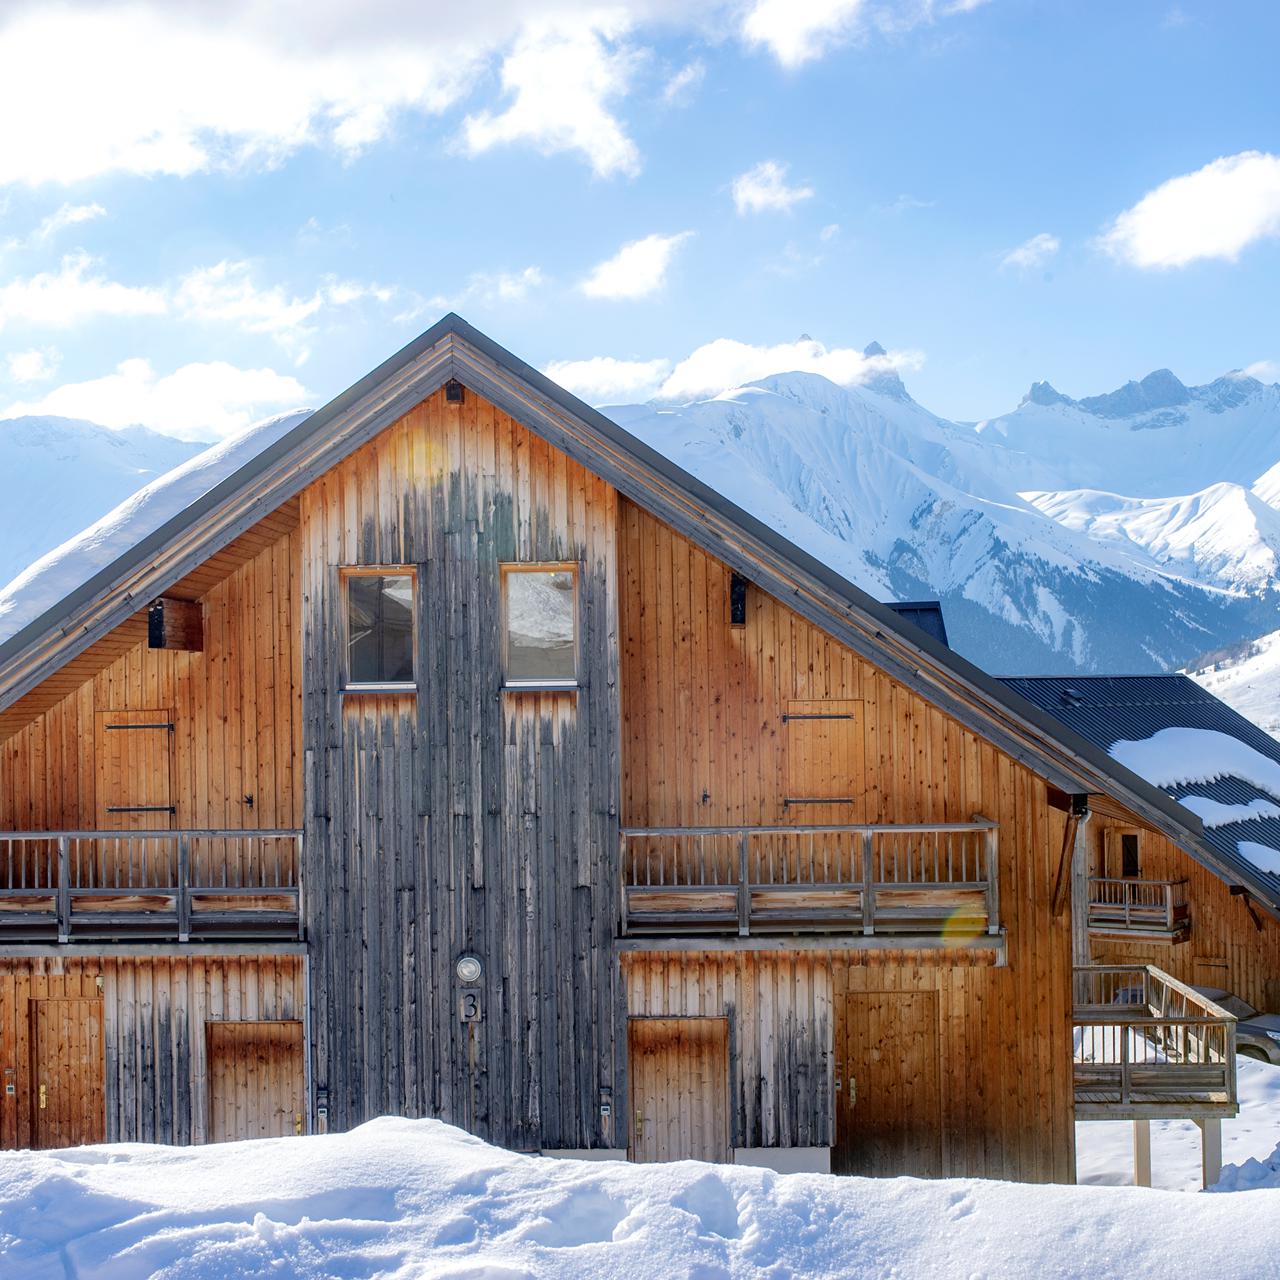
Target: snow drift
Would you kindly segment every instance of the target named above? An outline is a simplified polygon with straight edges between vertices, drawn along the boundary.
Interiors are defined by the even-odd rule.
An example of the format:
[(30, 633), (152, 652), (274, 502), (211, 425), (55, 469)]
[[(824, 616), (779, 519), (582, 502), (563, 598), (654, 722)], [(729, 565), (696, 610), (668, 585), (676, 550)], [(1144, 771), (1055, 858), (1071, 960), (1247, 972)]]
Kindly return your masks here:
[(1030, 1186), (980, 1181), (862, 1180), (686, 1163), (652, 1166), (553, 1160), (507, 1153), (434, 1120), (381, 1119), (345, 1135), (282, 1139), (183, 1149), (136, 1145), (0, 1155), (0, 1251), (6, 1280), (211, 1280), (226, 1277), (515, 1280), (526, 1277), (805, 1277), (919, 1277), (923, 1280), (1078, 1277), (1082, 1275), (1255, 1277), (1260, 1261), (1280, 1250), (1280, 1191), (1268, 1189), (1212, 1197), (1126, 1188)]

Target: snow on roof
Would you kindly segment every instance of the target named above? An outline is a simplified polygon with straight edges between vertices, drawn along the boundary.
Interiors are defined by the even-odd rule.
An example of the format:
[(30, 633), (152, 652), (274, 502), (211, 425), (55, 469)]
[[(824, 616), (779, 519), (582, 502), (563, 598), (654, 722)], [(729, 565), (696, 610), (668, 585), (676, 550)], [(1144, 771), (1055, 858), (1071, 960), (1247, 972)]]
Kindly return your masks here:
[(1207, 796), (1190, 794), (1182, 796), (1179, 802), (1198, 816), (1207, 829), (1262, 818), (1280, 818), (1280, 806), (1258, 797), (1246, 804), (1237, 804), (1224, 803)]
[(1109, 754), (1118, 762), (1156, 786), (1166, 788), (1179, 785), (1211, 782), (1224, 777), (1238, 777), (1280, 799), (1280, 764), (1234, 736), (1217, 730), (1183, 727), (1167, 727), (1142, 740), (1119, 740), (1110, 745)]
[(1252, 863), (1260, 870), (1280, 877), (1280, 851), (1256, 841), (1240, 840), (1237, 845), (1240, 855)]
[[(688, 1161), (638, 1165), (606, 1160), (561, 1160), (502, 1151), (438, 1121), (382, 1118), (341, 1134), (179, 1147), (139, 1144), (4, 1153), (0, 1161), (0, 1230), (7, 1276), (188, 1277), (256, 1276), (481, 1279), (707, 1277), (899, 1277), (903, 1280), (963, 1280), (968, 1277), (1214, 1276), (1218, 1280), (1259, 1276), (1280, 1249), (1280, 1191), (1206, 1195), (1119, 1186), (1047, 1186), (979, 1179), (849, 1178)], [(1264, 1187), (1275, 1180), (1250, 1170), (1243, 1185)]]
[(310, 414), (308, 409), (271, 417), (214, 446), (148, 484), (83, 531), (40, 558), (0, 590), (0, 643), (14, 635), (241, 467)]

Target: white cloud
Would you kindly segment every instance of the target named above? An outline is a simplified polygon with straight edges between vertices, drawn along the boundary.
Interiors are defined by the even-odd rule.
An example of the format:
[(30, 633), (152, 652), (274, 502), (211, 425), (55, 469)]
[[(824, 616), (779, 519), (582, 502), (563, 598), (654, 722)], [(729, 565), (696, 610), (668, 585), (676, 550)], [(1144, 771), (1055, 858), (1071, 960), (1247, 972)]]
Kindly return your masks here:
[(841, 385), (855, 385), (883, 372), (917, 369), (923, 364), (923, 354), (913, 351), (895, 351), (869, 356), (853, 348), (827, 348), (821, 343), (807, 338), (772, 346), (758, 346), (721, 337), (702, 346), (678, 363), (658, 392), (665, 399), (680, 401), (704, 398), (773, 374), (799, 371), (819, 374)]
[(846, 40), (855, 32), (865, 6), (864, 0), (756, 0), (744, 18), (741, 32), (748, 43), (767, 46), (784, 67), (794, 68), (827, 52), (829, 48)]
[(1167, 180), (1114, 220), (1101, 239), (1102, 246), (1117, 259), (1141, 268), (1181, 267), (1203, 258), (1235, 261), (1246, 247), (1260, 239), (1280, 235), (1280, 155), (1250, 151), (1212, 161), (1197, 171)]
[(1002, 260), (1002, 266), (1026, 270), (1035, 269), (1043, 265), (1060, 250), (1060, 239), (1049, 233), (1038, 233), (1007, 253)]
[(705, 64), (698, 58), (683, 67), (670, 77), (663, 89), (662, 96), (664, 102), (670, 106), (683, 105), (690, 101), (705, 78), (706, 70)]
[(591, 403), (600, 404), (643, 401), (656, 394), (663, 381), (671, 371), (671, 362), (665, 358), (645, 361), (616, 359), (612, 357), (594, 357), (581, 360), (553, 362), (544, 369), (546, 375), (563, 387)]
[(662, 287), (675, 252), (694, 232), (687, 231), (671, 235), (654, 234), (626, 244), (612, 257), (598, 264), (580, 285), (581, 291), (589, 297), (607, 299), (637, 299), (652, 295)]
[(87, 319), (102, 317), (116, 318), (162, 314), (168, 306), (163, 291), (149, 286), (132, 286), (107, 279), (97, 270), (93, 259), (83, 253), (65, 256), (58, 270), (12, 280), (0, 286), (0, 330), (11, 321), (42, 328), (65, 329)]
[(9, 353), (6, 358), (6, 363), (9, 380), (18, 383), (30, 383), (48, 380), (54, 375), (60, 362), (60, 353), (53, 346)]
[(836, 223), (826, 225), (822, 228), (819, 235), (820, 242), (827, 243), (834, 241), (839, 235), (841, 230), (840, 225)]
[(309, 398), (305, 388), (295, 379), (267, 368), (243, 369), (224, 362), (191, 363), (161, 377), (146, 359), (124, 360), (111, 375), (76, 383), (64, 384), (38, 400), (7, 405), (2, 416), (53, 415), (87, 419), (115, 429), (138, 424), (185, 439), (208, 439), (211, 433), (219, 437), (232, 434), (268, 414), (304, 404)]
[(738, 215), (769, 211), (789, 211), (798, 203), (814, 196), (814, 188), (806, 186), (788, 186), (786, 182), (787, 166), (767, 159), (736, 178), (732, 185), (732, 194)]
[(354, 7), (343, 17), (338, 6), (314, 6), (288, 20), (290, 5), (206, 5), (136, 3), (128, 4), (9, 4), (0, 33), (0, 118), (23, 123), (0, 133), (0, 183), (75, 182), (112, 172), (182, 176), (205, 170), (271, 163), (304, 145), (327, 145), (350, 154), (388, 132), (397, 111), (440, 112), (470, 88), (488, 41), (507, 32), (431, 41), (420, 28), (414, 38), (397, 40), (388, 32), (360, 31), (367, 6)]
[(525, 141), (546, 156), (564, 151), (582, 153), (598, 176), (633, 175), (640, 170), (639, 152), (609, 105), (629, 90), (638, 54), (621, 42), (630, 22), (617, 12), (572, 23), (538, 22), (529, 24), (501, 63), (501, 86), (513, 99), (502, 112), (481, 111), (465, 118), (462, 139), (465, 150), (474, 155), (502, 145)]
[(65, 203), (42, 221), (33, 236), (34, 240), (43, 242), (67, 227), (105, 216), (106, 210), (98, 203), (79, 204)]
[(463, 294), (464, 299), (475, 299), (485, 303), (523, 301), (531, 291), (540, 287), (546, 282), (541, 270), (534, 265), (517, 272), (477, 273), (471, 277)]
[(1238, 376), (1243, 377), (1254, 378), (1264, 382), (1280, 382), (1280, 361), (1265, 359), (1251, 363), (1238, 372)]
[(279, 285), (258, 287), (249, 262), (225, 261), (187, 273), (178, 283), (173, 294), (174, 308), (181, 317), (199, 322), (232, 324), (246, 332), (269, 335), (301, 362), (309, 356), (309, 341), (316, 331), (311, 323), (323, 309), (346, 307), (367, 299), (385, 304), (395, 299), (396, 291), (384, 286), (332, 279), (325, 281), (308, 296), (295, 296)]

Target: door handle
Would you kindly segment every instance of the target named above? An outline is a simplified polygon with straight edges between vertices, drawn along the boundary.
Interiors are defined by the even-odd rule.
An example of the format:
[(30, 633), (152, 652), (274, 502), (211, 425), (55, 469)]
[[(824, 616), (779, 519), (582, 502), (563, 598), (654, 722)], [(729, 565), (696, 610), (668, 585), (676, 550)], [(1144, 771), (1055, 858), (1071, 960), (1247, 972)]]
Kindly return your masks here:
[(635, 1117), (635, 1137), (638, 1141), (642, 1137), (644, 1121), (644, 1115), (641, 1110), (637, 1110)]
[(301, 1135), (303, 1131), (303, 1117), (301, 1112), (296, 1112), (294, 1118), (294, 1130), (296, 1135)]
[(39, 1091), (38, 1106), (40, 1110), (47, 1109), (48, 1102), (47, 1093), (47, 1085), (43, 1083), (39, 1085)]

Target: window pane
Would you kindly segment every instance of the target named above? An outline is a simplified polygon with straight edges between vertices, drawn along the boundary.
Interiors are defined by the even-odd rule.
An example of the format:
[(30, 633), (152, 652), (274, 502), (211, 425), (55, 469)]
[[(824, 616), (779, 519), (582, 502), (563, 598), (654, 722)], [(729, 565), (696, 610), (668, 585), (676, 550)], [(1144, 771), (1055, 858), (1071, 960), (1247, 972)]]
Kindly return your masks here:
[(1136, 878), (1140, 875), (1139, 862), (1139, 843), (1137, 834), (1129, 833), (1123, 833), (1121, 837), (1122, 861), (1122, 877), (1127, 878)]
[(347, 578), (349, 682), (353, 684), (409, 683), (413, 681), (413, 582), (409, 575), (360, 575)]
[(576, 574), (571, 571), (515, 571), (506, 573), (507, 679), (518, 681), (572, 681), (576, 679), (575, 596)]

